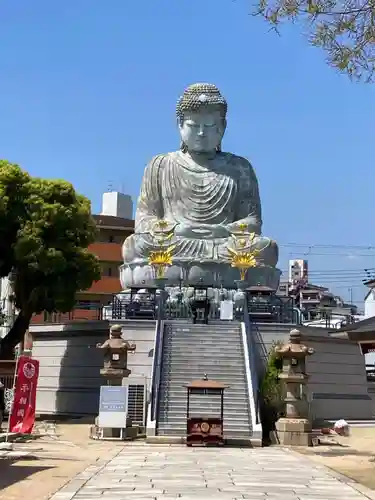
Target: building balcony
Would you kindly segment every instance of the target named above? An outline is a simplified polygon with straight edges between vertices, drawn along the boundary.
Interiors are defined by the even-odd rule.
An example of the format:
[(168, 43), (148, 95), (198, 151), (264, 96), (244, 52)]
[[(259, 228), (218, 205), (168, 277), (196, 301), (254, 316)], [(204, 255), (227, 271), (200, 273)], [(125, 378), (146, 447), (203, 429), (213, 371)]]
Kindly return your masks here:
[(88, 246), (88, 250), (95, 255), (96, 255), (100, 262), (114, 262), (120, 265), (122, 262), (122, 245), (118, 243), (96, 242)]
[(107, 276), (102, 276), (99, 281), (93, 283), (91, 287), (87, 290), (79, 292), (79, 296), (82, 297), (82, 295), (86, 293), (91, 294), (107, 294), (111, 295), (116, 294), (122, 291), (121, 283), (119, 277)]

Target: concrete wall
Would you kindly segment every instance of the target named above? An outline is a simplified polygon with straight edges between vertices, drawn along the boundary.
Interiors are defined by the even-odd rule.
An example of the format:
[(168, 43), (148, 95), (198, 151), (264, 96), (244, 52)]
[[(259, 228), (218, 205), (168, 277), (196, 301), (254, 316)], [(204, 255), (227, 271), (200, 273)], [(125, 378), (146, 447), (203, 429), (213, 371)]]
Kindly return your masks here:
[[(30, 330), (34, 337), (33, 356), (40, 361), (40, 374), (37, 395), (37, 413), (46, 414), (95, 415), (98, 410), (99, 389), (103, 382), (99, 372), (103, 364), (103, 353), (95, 347), (98, 342), (102, 342), (108, 337), (110, 324), (106, 321), (74, 323), (63, 325), (32, 325)], [(128, 366), (132, 371), (129, 379), (133, 378), (150, 380), (152, 359), (149, 355), (153, 348), (155, 329), (155, 322), (149, 321), (122, 321), (124, 328), (124, 338), (138, 344), (136, 353), (128, 355)]]
[(375, 289), (371, 289), (365, 299), (364, 304), (365, 305), (364, 310), (365, 308), (364, 313), (366, 318), (375, 316)]
[[(342, 418), (355, 420), (360, 419), (371, 419), (373, 415), (373, 402), (368, 392), (368, 385), (366, 377), (365, 360), (361, 354), (357, 344), (345, 339), (333, 338), (325, 328), (299, 327), (306, 345), (315, 349), (315, 354), (307, 358), (306, 370), (310, 377), (308, 383), (308, 391), (311, 402), (311, 413), (314, 418), (331, 420)], [(263, 362), (265, 355), (275, 341), (287, 342), (292, 325), (259, 324), (255, 335), (258, 355)]]
[[(31, 330), (34, 337), (33, 355), (40, 361), (40, 376), (37, 397), (37, 412), (48, 414), (97, 414), (99, 389), (102, 382), (99, 371), (103, 363), (102, 353), (95, 347), (98, 342), (103, 342), (108, 336), (110, 324), (105, 321), (85, 322), (66, 325), (32, 325)], [(353, 419), (371, 419), (375, 413), (375, 388), (369, 393), (366, 379), (364, 358), (360, 353), (358, 346), (349, 341), (330, 337), (327, 330), (320, 328), (300, 327), (305, 343), (315, 349), (316, 353), (308, 359), (307, 371), (310, 375), (308, 389), (312, 399), (311, 409), (315, 418), (336, 419), (340, 418)], [(130, 378), (145, 379), (149, 385), (152, 363), (152, 350), (154, 346), (155, 322), (147, 321), (126, 320), (122, 322), (124, 330), (124, 338), (137, 344), (136, 354), (128, 354), (128, 365), (132, 372)], [(266, 353), (277, 340), (284, 342), (288, 340), (290, 330), (294, 325), (259, 324), (257, 330), (253, 331), (260, 368), (265, 361)]]

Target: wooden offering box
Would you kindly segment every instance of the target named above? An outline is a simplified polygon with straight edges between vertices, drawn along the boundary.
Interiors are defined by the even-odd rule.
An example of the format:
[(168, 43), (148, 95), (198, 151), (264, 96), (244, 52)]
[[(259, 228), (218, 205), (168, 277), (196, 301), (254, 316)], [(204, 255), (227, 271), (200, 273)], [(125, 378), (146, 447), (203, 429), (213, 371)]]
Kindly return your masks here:
[[(186, 446), (199, 445), (224, 445), (223, 421), (224, 399), (224, 391), (226, 386), (218, 382), (210, 380), (196, 380), (186, 386), (187, 390), (187, 429)], [(190, 408), (192, 400), (196, 395), (203, 396), (215, 396), (220, 399), (220, 409), (217, 415), (205, 415), (203, 406), (201, 415), (197, 415), (191, 416)]]

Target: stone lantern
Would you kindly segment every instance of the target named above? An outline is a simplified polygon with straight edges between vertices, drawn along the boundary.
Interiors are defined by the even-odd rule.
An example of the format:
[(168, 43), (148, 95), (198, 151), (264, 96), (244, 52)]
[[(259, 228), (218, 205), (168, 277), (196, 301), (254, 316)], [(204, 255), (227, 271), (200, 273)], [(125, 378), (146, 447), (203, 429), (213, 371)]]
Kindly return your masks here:
[(104, 365), (100, 372), (100, 373), (106, 380), (108, 385), (122, 385), (122, 380), (130, 375), (131, 371), (127, 367), (127, 354), (129, 350), (133, 352), (137, 349), (135, 344), (130, 344), (121, 337), (122, 333), (122, 325), (113, 325), (110, 329), (110, 338), (102, 344), (97, 344), (96, 348), (103, 349), (104, 353)]
[(275, 349), (282, 359), (283, 363), (283, 367), (279, 377), (283, 383), (284, 389), (286, 408), (286, 413), (285, 417), (279, 419), (276, 424), (280, 444), (292, 446), (312, 446), (311, 424), (308, 413), (308, 404), (305, 387), (308, 379), (306, 372), (306, 357), (314, 354), (314, 350), (301, 343), (302, 333), (297, 329), (293, 329), (290, 333), (289, 343)]

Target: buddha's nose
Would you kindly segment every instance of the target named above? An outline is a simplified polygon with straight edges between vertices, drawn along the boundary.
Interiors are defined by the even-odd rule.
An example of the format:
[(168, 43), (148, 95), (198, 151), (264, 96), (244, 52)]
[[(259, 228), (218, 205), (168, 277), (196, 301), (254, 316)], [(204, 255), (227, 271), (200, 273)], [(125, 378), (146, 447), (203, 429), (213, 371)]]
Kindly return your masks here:
[(198, 134), (198, 136), (204, 136), (205, 134), (205, 132), (204, 127), (200, 127)]

